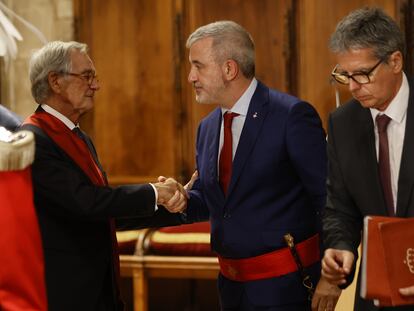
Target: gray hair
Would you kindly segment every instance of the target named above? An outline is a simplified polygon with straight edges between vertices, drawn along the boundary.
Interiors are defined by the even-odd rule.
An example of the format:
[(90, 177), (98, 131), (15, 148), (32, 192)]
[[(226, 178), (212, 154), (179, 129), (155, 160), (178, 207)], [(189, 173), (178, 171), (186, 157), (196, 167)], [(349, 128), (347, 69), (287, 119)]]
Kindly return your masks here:
[(42, 104), (50, 96), (51, 92), (50, 86), (48, 80), (48, 74), (51, 72), (63, 73), (71, 71), (72, 64), (70, 54), (71, 50), (78, 50), (83, 53), (87, 53), (89, 47), (85, 44), (73, 41), (68, 42), (56, 41), (48, 43), (40, 49), (33, 53), (29, 63), (29, 75), (31, 83), (31, 91), (34, 98), (38, 104)]
[(366, 7), (352, 12), (340, 21), (331, 37), (329, 47), (335, 53), (340, 53), (352, 49), (372, 48), (376, 57), (380, 59), (386, 60), (389, 55), (396, 51), (400, 51), (404, 55), (405, 46), (402, 32), (396, 22), (380, 8), (372, 8)]
[(245, 77), (249, 78), (253, 78), (255, 74), (255, 49), (253, 40), (250, 34), (240, 25), (232, 21), (218, 21), (203, 26), (199, 28), (191, 34), (187, 40), (186, 47), (189, 48), (198, 40), (210, 37), (214, 39), (212, 44), (215, 61), (221, 63), (228, 59), (232, 59), (239, 65), (241, 70)]

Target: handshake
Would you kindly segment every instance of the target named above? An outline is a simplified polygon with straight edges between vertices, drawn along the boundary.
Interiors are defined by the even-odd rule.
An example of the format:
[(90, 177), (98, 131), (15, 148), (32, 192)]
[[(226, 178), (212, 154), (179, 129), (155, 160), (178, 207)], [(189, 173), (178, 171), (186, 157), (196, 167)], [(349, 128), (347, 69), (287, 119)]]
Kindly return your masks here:
[(187, 207), (187, 201), (189, 198), (188, 190), (191, 190), (193, 184), (198, 177), (197, 171), (195, 171), (191, 178), (189, 182), (184, 186), (171, 177), (167, 178), (163, 176), (158, 176), (158, 182), (153, 184), (157, 191), (158, 195), (157, 204), (162, 205), (171, 213), (180, 213), (184, 212)]

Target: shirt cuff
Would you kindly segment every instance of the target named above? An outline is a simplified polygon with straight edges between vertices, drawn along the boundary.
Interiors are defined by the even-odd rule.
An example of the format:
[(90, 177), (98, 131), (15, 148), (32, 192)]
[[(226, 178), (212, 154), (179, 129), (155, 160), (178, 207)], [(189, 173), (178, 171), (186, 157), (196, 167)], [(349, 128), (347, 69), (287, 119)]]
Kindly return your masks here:
[(155, 206), (154, 211), (157, 211), (158, 209), (157, 203), (158, 199), (158, 192), (155, 186), (151, 183), (149, 183), (152, 187), (154, 191), (155, 197)]

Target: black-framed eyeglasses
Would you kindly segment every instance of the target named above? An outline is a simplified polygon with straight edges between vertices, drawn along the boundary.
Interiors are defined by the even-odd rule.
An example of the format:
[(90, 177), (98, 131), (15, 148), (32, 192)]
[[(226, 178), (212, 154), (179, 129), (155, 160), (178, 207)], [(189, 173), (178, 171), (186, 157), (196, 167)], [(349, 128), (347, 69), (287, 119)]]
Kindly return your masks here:
[(94, 81), (99, 82), (99, 81), (98, 77), (94, 71), (88, 71), (90, 72), (81, 73), (65, 72), (62, 74), (74, 76), (79, 78), (87, 82), (90, 87)]
[(371, 69), (366, 72), (358, 72), (351, 74), (346, 73), (336, 72), (338, 65), (336, 65), (331, 74), (334, 79), (339, 83), (347, 85), (350, 83), (350, 79), (354, 80), (356, 83), (361, 84), (366, 84), (371, 82), (371, 76), (373, 75), (374, 71), (384, 60), (380, 59)]

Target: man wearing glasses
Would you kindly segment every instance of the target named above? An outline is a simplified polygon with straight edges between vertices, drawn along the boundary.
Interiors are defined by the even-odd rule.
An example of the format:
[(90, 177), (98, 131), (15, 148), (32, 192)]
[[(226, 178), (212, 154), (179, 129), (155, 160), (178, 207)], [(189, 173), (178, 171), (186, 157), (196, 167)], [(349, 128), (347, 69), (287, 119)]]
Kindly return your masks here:
[(23, 128), (34, 132), (36, 140), (36, 153), (33, 168), (34, 201), (41, 231), (45, 262), (46, 285), (49, 311), (59, 311), (124, 310), (119, 299), (117, 284), (119, 277), (119, 270), (114, 220), (128, 222), (136, 227), (180, 223), (180, 217), (168, 212), (155, 204), (162, 204), (171, 212), (180, 212), (186, 203), (182, 187), (170, 179), (162, 183), (122, 186), (115, 188), (109, 187), (91, 140), (78, 126), (79, 118), (93, 108), (95, 92), (99, 90), (99, 84), (93, 63), (87, 53), (87, 45), (76, 42), (65, 42), (55, 41), (47, 44), (33, 55), (30, 62), (30, 78), (33, 97), (40, 106), (35, 113), (26, 120)]
[[(352, 12), (340, 22), (331, 38), (330, 47), (337, 59), (337, 64), (332, 73), (333, 78), (339, 83), (347, 85), (354, 99), (330, 114), (328, 126), (328, 155), (329, 163), (327, 189), (328, 193), (327, 204), (323, 220), (325, 251), (322, 267), (323, 278), (335, 286), (346, 287), (353, 280), (358, 246), (360, 242), (364, 215), (376, 215), (406, 217), (414, 217), (414, 201), (412, 187), (414, 180), (414, 111), (413, 84), (409, 83), (403, 71), (404, 42), (402, 34), (396, 23), (379, 8), (364, 8)], [(325, 291), (318, 287), (314, 299), (314, 310), (333, 310), (334, 306)], [(364, 311), (379, 310), (373, 303), (359, 297), (359, 289), (357, 289), (355, 305), (355, 309)], [(400, 290), (401, 295), (410, 296), (414, 295), (414, 285)], [(386, 308), (380, 310), (413, 310), (413, 306)]]

